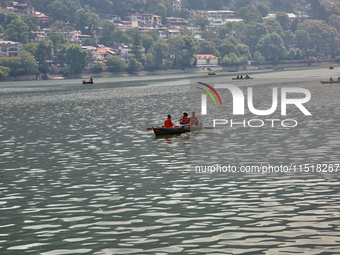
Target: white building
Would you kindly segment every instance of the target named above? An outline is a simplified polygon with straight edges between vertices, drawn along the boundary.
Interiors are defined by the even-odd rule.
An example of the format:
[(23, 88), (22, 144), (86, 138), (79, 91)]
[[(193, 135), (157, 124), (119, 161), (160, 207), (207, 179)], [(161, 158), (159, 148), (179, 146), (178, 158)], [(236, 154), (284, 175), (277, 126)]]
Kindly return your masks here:
[(218, 57), (215, 56), (210, 54), (197, 54), (196, 56), (197, 62), (197, 66), (200, 67), (213, 67), (218, 66)]

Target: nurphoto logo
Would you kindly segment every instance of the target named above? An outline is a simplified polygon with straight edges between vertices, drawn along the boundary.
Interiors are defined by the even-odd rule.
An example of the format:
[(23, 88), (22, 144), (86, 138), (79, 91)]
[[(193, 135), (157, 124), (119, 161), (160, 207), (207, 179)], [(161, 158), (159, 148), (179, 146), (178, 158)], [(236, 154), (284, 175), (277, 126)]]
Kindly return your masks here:
[[(312, 115), (305, 107), (303, 104), (308, 102), (311, 98), (311, 94), (309, 90), (297, 87), (283, 87), (281, 90), (281, 115), (284, 116), (287, 114), (287, 105), (291, 104), (296, 106), (304, 115)], [(216, 95), (222, 107), (222, 101), (219, 95), (215, 89), (227, 89), (231, 92), (233, 100), (233, 115), (244, 115), (245, 109), (245, 97), (241, 89), (234, 85), (226, 84), (216, 84), (213, 86), (199, 82), (198, 83), (210, 89)], [(234, 124), (252, 127), (261, 127), (265, 125), (265, 121), (271, 123), (271, 127), (275, 127), (275, 122), (280, 122), (282, 127), (294, 127), (298, 124), (296, 120), (292, 119), (285, 119), (281, 121), (280, 119), (267, 119), (263, 120), (259, 119), (253, 119), (246, 121), (245, 119), (241, 122), (236, 122), (232, 120), (222, 119), (213, 119), (213, 125), (215, 128), (216, 124), (223, 125), (230, 123), (231, 128)], [(249, 111), (255, 115), (261, 116), (270, 115), (276, 111), (278, 104), (278, 88), (272, 88), (272, 104), (269, 110), (260, 110), (254, 108), (253, 101), (253, 87), (247, 87), (247, 104)], [(206, 94), (201, 95), (201, 115), (207, 115), (207, 94), (211, 97), (216, 105), (216, 101), (213, 95), (208, 90), (198, 87), (200, 89), (206, 92)], [(286, 98), (289, 93), (301, 93), (306, 96), (303, 98)]]

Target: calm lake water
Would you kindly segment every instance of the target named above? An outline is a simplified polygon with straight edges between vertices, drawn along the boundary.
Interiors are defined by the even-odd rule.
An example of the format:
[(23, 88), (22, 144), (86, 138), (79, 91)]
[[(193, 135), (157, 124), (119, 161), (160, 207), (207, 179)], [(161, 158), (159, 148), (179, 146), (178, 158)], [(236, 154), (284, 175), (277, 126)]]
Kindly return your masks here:
[[(229, 175), (218, 178), (190, 175), (190, 165), (211, 163), (240, 165), (340, 164), (340, 85), (334, 84), (321, 85), (319, 81), (340, 75), (337, 69), (315, 68), (306, 70), (264, 71), (248, 72), (255, 79), (250, 81), (231, 81), (232, 73), (219, 74), (210, 81), (198, 74), (187, 75), (123, 77), (95, 79), (95, 85), (81, 85), (79, 80), (14, 82), (0, 82), (0, 254), (39, 254), (48, 255), (71, 254), (221, 254), (340, 254), (340, 172), (303, 172), (284, 174)], [(288, 107), (287, 117), (281, 117), (279, 110), (269, 117), (278, 119), (295, 118), (299, 124), (294, 128), (274, 127), (252, 128), (219, 126), (213, 130), (209, 129), (180, 135), (155, 138), (153, 133), (145, 129), (162, 123), (168, 113), (177, 122), (184, 110), (200, 112), (199, 104), (192, 98), (202, 92), (189, 85), (199, 80), (213, 82), (220, 77), (244, 90), (253, 85), (256, 100), (253, 104), (259, 109), (269, 109), (272, 87), (301, 87), (309, 90), (313, 97), (305, 106), (313, 115), (305, 117), (297, 107)], [(211, 126), (213, 118), (231, 119), (231, 95), (219, 89), (224, 106), (216, 107), (208, 100), (209, 115), (201, 117), (206, 126)], [(256, 118), (247, 111), (244, 119)]]

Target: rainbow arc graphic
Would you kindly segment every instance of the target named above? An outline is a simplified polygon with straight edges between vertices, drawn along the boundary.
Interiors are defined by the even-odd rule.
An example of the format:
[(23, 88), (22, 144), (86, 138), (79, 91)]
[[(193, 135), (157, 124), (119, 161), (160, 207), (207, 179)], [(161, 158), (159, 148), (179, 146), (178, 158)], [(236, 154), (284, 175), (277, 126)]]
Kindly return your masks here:
[[(222, 102), (220, 97), (216, 90), (211, 86), (205, 83), (200, 82), (196, 82), (198, 83), (204, 86), (205, 86), (211, 90), (217, 97), (218, 98), (221, 105), (222, 107)], [(197, 88), (202, 90), (208, 94), (213, 100), (215, 104), (215, 106), (217, 105), (216, 101), (213, 95), (209, 90), (199, 87), (197, 87)]]

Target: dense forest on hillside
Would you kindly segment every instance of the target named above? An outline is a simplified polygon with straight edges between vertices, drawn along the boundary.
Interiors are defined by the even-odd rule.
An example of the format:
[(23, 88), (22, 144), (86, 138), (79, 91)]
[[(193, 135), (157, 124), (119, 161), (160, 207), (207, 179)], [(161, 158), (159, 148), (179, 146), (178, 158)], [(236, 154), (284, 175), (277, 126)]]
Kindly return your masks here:
[[(245, 64), (249, 61), (256, 65), (268, 60), (277, 63), (281, 60), (307, 60), (314, 61), (319, 58), (340, 57), (340, 1), (322, 3), (318, 0), (256, 0), (181, 0), (178, 6), (178, 0), (21, 0), (18, 4), (32, 4), (36, 10), (46, 14), (53, 19), (53, 23), (47, 26), (42, 38), (38, 42), (34, 39), (41, 24), (37, 16), (25, 16), (21, 18), (13, 12), (7, 12), (5, 7), (11, 7), (14, 2), (2, 0), (1, 4), (0, 17), (0, 31), (2, 39), (22, 43), (23, 47), (18, 56), (9, 58), (4, 57), (0, 58), (0, 76), (46, 73), (80, 74), (89, 63), (92, 71), (100, 72), (106, 69), (113, 72), (125, 71), (134, 72), (143, 68), (149, 70), (164, 68), (186, 68), (196, 65), (196, 54), (211, 54), (217, 56), (221, 65), (232, 66)], [(127, 14), (142, 13), (149, 13), (161, 16), (163, 28), (155, 26), (141, 32), (143, 29), (135, 27), (123, 29), (118, 29), (119, 22), (115, 23), (111, 20), (114, 14), (125, 20)], [(244, 20), (240, 22), (228, 22), (221, 26), (211, 26), (207, 17), (197, 14), (192, 19), (188, 19), (190, 10), (233, 10), (236, 17)], [(113, 43), (120, 43), (131, 50), (128, 58), (118, 54), (99, 61), (95, 59), (92, 52), (84, 50), (81, 46), (112, 47)], [(175, 27), (181, 34), (174, 36), (167, 31), (174, 28), (167, 23), (166, 17), (183, 17), (189, 26)], [(80, 43), (75, 43), (69, 35), (75, 29), (88, 37)], [(289, 18), (288, 13), (297, 13), (296, 19)], [(268, 13), (274, 13), (273, 18), (264, 19)], [(159, 31), (165, 32), (165, 38), (160, 37)]]

